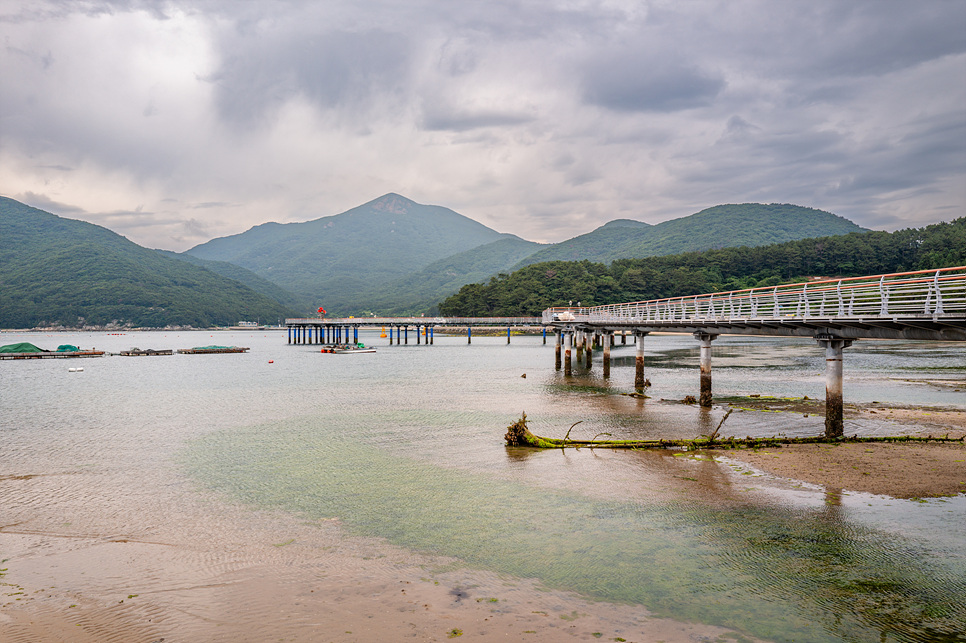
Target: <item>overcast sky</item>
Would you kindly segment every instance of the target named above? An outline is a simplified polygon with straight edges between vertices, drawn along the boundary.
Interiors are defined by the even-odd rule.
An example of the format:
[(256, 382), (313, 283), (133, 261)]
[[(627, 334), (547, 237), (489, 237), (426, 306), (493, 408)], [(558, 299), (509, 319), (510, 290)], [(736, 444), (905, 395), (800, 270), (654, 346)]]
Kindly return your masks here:
[(345, 211), (389, 192), (456, 210), (495, 229), (536, 241), (561, 241), (620, 217), (656, 223), (725, 202), (791, 203), (827, 210), (874, 229), (891, 230), (949, 220), (966, 215), (966, 0), (734, 0), (712, 1), (534, 0), (114, 1), (3, 0), (0, 9), (0, 193), (54, 213), (103, 225), (145, 246), (179, 250), (268, 221), (304, 221)]

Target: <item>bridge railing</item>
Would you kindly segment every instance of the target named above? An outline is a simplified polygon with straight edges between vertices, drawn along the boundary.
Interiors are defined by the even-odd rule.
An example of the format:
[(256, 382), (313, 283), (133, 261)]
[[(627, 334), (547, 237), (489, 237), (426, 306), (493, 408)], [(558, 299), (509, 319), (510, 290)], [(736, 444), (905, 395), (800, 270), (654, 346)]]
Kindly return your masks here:
[(938, 318), (942, 316), (962, 316), (966, 311), (966, 266), (951, 268), (817, 281), (646, 301), (580, 308), (553, 308), (543, 311), (543, 322), (550, 323), (557, 321), (616, 322), (626, 323), (645, 322), (707, 322), (757, 320), (801, 320), (819, 318)]
[(288, 325), (325, 325), (396, 326), (406, 325), (411, 326), (419, 325), (460, 326), (475, 325), (514, 326), (541, 325), (543, 320), (539, 317), (377, 317), (317, 318), (288, 318), (284, 321)]

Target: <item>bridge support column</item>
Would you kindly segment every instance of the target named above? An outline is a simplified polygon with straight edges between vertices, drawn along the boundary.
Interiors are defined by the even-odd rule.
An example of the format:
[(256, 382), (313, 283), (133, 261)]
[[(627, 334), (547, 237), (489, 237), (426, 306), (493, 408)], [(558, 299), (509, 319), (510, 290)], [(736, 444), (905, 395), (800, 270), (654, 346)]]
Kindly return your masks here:
[(509, 325), (507, 328), (507, 342), (508, 346), (510, 344), (511, 332), (511, 328)]
[(467, 344), (471, 344), (472, 339), (472, 335), (471, 328), (470, 326), (467, 326)]
[(602, 362), (603, 368), (603, 378), (610, 378), (611, 352), (611, 348), (613, 344), (614, 338), (613, 332), (607, 331), (604, 336), (604, 342)]
[(573, 331), (577, 336), (573, 339), (576, 343), (576, 360), (579, 365), (583, 361), (584, 331)]
[(393, 344), (393, 325), (390, 324), (389, 329), (389, 345), (392, 346)]
[(404, 344), (408, 346), (408, 325), (404, 325), (406, 326), (403, 326), (404, 338)]
[(711, 346), (711, 342), (718, 337), (717, 335), (700, 332), (695, 332), (694, 337), (701, 342), (700, 351), (700, 383), (699, 406), (707, 408), (712, 406)]
[(544, 325), (543, 330), (543, 344), (545, 345), (547, 341), (547, 329)]
[(588, 369), (592, 368), (592, 360), (593, 348), (597, 338), (596, 332), (585, 334), (586, 364), (586, 368)]
[(417, 324), (416, 327), (417, 345), (421, 345), (421, 337), (422, 333), (421, 328), (419, 324)]
[(429, 343), (430, 345), (434, 345), (434, 328), (433, 326), (429, 326)]
[(635, 342), (637, 347), (635, 363), (635, 388), (639, 393), (643, 393), (645, 386), (644, 367), (643, 344), (643, 338), (648, 334), (645, 332), (634, 331)]
[(555, 345), (555, 370), (559, 371), (561, 368), (561, 360), (562, 338), (563, 332), (559, 329), (555, 331), (556, 342)]
[(358, 344), (358, 326), (354, 326), (353, 329), (353, 339), (354, 343)]
[(572, 376), (572, 349), (574, 342), (574, 331), (569, 329), (566, 333), (567, 337), (567, 344), (564, 357), (564, 372), (565, 376)]
[(844, 433), (843, 410), (843, 350), (851, 345), (852, 340), (843, 339), (830, 335), (819, 335), (815, 339), (826, 351), (826, 401), (825, 438), (831, 438), (842, 437)]
[(626, 345), (626, 337), (627, 339), (626, 331), (622, 331), (621, 336), (621, 343), (622, 345)]

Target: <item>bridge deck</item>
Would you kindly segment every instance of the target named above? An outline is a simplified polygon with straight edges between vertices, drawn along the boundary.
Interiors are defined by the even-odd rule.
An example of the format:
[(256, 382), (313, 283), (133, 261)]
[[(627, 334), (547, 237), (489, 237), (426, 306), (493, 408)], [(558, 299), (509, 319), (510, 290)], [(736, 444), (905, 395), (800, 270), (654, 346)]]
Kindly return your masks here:
[(674, 298), (582, 308), (549, 308), (542, 313), (544, 323), (565, 329), (574, 328), (593, 331), (626, 330), (643, 333), (661, 332), (800, 336), (831, 335), (848, 339), (881, 338), (966, 341), (966, 271), (965, 267), (819, 281)]

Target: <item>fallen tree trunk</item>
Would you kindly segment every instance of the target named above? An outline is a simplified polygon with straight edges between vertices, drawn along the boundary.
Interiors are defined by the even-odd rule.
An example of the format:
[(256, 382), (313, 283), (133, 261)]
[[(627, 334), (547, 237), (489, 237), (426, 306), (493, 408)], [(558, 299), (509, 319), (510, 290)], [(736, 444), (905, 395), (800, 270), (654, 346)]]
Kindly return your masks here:
[(881, 436), (877, 437), (847, 436), (836, 438), (827, 438), (823, 436), (805, 437), (773, 437), (717, 438), (716, 434), (690, 439), (627, 440), (578, 440), (549, 438), (535, 435), (528, 429), (526, 416), (524, 412), (521, 418), (509, 426), (505, 438), (507, 446), (524, 446), (538, 448), (578, 448), (582, 447), (624, 449), (681, 448), (687, 450), (712, 449), (732, 449), (765, 447), (778, 448), (786, 444), (839, 443), (865, 443), (878, 442), (891, 443), (914, 442), (965, 442), (966, 437), (952, 438), (945, 436)]

